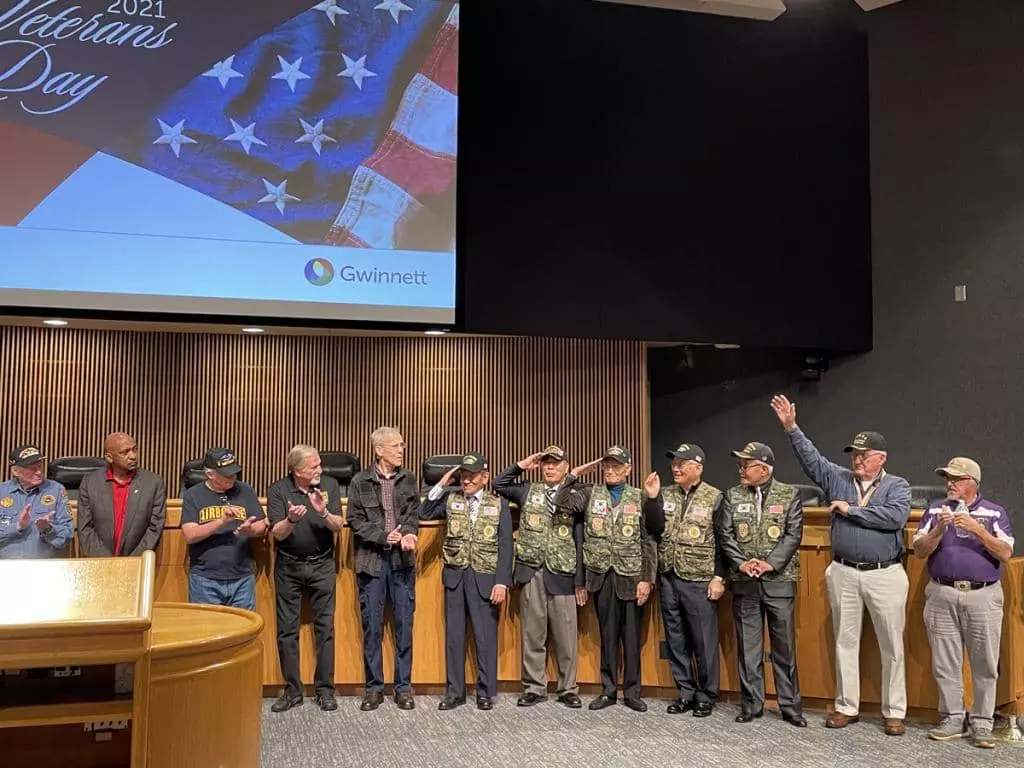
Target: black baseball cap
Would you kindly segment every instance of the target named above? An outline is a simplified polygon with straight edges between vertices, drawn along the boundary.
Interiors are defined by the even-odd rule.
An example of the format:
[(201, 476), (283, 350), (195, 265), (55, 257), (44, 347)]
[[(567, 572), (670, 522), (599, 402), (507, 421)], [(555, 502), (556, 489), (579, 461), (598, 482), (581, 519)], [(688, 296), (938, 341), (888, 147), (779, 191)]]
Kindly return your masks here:
[(489, 465), (485, 456), (477, 453), (468, 453), (463, 456), (459, 465), (459, 469), (475, 472), (479, 472), (487, 470)]
[(224, 476), (235, 476), (241, 472), (242, 468), (238, 462), (233, 450), (221, 447), (216, 447), (208, 450), (205, 455), (203, 465), (206, 468), (211, 469)]
[(28, 444), (24, 444), (16, 447), (9, 453), (9, 462), (10, 466), (23, 467), (29, 466), (45, 459), (44, 455), (38, 447)]
[(691, 460), (704, 465), (706, 456), (704, 451), (699, 445), (684, 443), (674, 450), (670, 450), (666, 452), (666, 457), (672, 459), (678, 459)]
[(631, 463), (631, 455), (628, 449), (619, 445), (613, 445), (607, 449), (602, 458), (605, 459), (612, 459), (621, 463), (626, 464)]
[(736, 458), (754, 460), (762, 462), (770, 466), (774, 466), (775, 459), (774, 454), (771, 448), (765, 444), (760, 442), (751, 442), (745, 445), (743, 449), (731, 451), (731, 455)]
[(540, 458), (542, 460), (550, 458), (559, 461), (568, 461), (565, 451), (559, 446), (553, 444), (546, 447), (543, 451)]
[(871, 431), (865, 431), (857, 434), (850, 445), (848, 445), (844, 448), (844, 452), (875, 450), (880, 451), (887, 451), (887, 444), (883, 435), (877, 432)]

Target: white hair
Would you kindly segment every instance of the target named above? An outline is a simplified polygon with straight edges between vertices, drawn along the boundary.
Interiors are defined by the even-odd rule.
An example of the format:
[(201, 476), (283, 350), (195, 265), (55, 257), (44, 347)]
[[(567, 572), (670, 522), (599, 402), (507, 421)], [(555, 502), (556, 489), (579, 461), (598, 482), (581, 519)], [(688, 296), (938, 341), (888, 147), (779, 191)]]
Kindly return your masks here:
[(371, 436), (371, 441), (374, 448), (376, 448), (383, 444), (386, 439), (392, 436), (401, 434), (397, 428), (388, 426), (381, 426), (374, 430)]
[(286, 462), (288, 472), (293, 474), (297, 471), (301, 469), (309, 457), (318, 454), (318, 450), (313, 446), (306, 444), (297, 444), (289, 450)]

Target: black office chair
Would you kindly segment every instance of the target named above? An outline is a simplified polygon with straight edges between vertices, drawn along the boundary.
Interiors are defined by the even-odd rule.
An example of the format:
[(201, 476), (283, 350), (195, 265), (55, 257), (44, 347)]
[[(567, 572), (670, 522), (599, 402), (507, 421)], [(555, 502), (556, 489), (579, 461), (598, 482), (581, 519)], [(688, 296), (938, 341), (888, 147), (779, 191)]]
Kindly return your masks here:
[(932, 502), (941, 500), (947, 498), (947, 491), (945, 485), (933, 485), (927, 486), (924, 485), (920, 486), (910, 486), (911, 509), (927, 509)]
[(70, 499), (77, 499), (79, 494), (79, 488), (85, 476), (95, 471), (107, 467), (103, 458), (74, 456), (57, 458), (49, 462), (47, 469), (47, 477), (63, 485), (66, 490)]
[(827, 506), (827, 499), (822, 489), (815, 485), (809, 484), (794, 484), (794, 487), (797, 489), (802, 502), (805, 507), (820, 507)]
[[(437, 484), (448, 470), (462, 463), (463, 454), (456, 455), (438, 455), (427, 458), (423, 463), (421, 469), (421, 494), (426, 495), (433, 486)], [(458, 483), (454, 475), (450, 485), (454, 486)]]
[[(205, 469), (203, 465), (204, 459), (201, 458), (192, 460), (186, 462), (183, 467), (180, 478), (181, 484), (181, 493), (189, 488), (205, 481)], [(236, 480), (243, 480), (243, 473), (239, 472), (235, 477)]]
[(353, 478), (361, 469), (361, 462), (359, 457), (354, 453), (339, 451), (320, 452), (323, 474), (328, 476), (337, 481), (341, 489), (341, 494), (344, 499), (348, 496), (348, 490)]

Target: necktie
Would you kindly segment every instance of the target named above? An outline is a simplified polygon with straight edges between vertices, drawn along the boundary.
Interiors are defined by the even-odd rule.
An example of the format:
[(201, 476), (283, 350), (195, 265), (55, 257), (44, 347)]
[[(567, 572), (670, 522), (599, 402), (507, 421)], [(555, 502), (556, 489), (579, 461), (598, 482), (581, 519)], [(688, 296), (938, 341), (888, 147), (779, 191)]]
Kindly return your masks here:
[(477, 517), (477, 512), (478, 498), (475, 496), (471, 496), (469, 499), (469, 509), (471, 521), (471, 525), (475, 526), (476, 521)]
[(759, 526), (762, 518), (762, 491), (759, 485), (755, 490), (755, 498), (757, 522)]
[(555, 510), (554, 500), (557, 486), (549, 486), (551, 487), (546, 487), (544, 491), (546, 500), (547, 511), (549, 515), (553, 515)]

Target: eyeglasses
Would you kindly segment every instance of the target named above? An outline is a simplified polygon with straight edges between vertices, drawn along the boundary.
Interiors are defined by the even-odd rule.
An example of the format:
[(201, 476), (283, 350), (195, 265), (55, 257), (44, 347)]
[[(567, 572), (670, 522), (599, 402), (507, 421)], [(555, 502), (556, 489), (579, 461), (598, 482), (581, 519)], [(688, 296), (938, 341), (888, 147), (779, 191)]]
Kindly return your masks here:
[(853, 461), (862, 463), (879, 456), (883, 456), (882, 452), (876, 451), (866, 451), (861, 453), (859, 452), (853, 454)]

